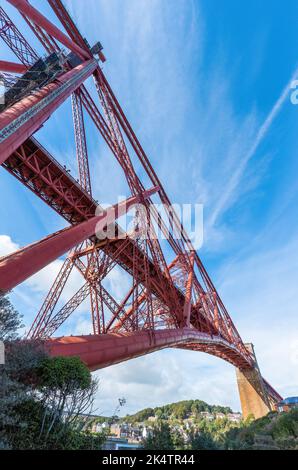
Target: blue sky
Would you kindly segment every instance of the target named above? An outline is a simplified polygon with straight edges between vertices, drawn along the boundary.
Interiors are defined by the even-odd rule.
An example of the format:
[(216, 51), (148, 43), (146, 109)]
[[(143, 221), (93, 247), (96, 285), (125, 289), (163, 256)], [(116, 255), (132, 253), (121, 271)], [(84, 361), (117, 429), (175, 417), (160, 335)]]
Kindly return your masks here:
[[(295, 142), (298, 107), (290, 103), (290, 81), (298, 77), (297, 34), (296, 22), (298, 6), (296, 1), (266, 0), (260, 1), (202, 0), (67, 0), (66, 4), (82, 32), (92, 45), (97, 39), (102, 42), (107, 59), (103, 69), (173, 202), (204, 204), (204, 243), (199, 252), (244, 340), (254, 342), (263, 375), (285, 396), (298, 394), (297, 286), (298, 280), (297, 160)], [(103, 413), (112, 412), (119, 395), (128, 398), (125, 412), (181, 399), (198, 398), (239, 408), (234, 369), (229, 365), (206, 354), (167, 350), (99, 371), (100, 385), (97, 403)], [(2, 169), (0, 175), (2, 193), (0, 243), (2, 253), (35, 240), (64, 226), (65, 222)], [(87, 131), (94, 192), (100, 202), (113, 202), (118, 194), (128, 194), (121, 171), (87, 119)], [(55, 113), (38, 134), (39, 140), (76, 175), (70, 101)], [(58, 260), (47, 269), (14, 290), (12, 300), (30, 323), (62, 261)], [(76, 333), (89, 332), (88, 305), (83, 305), (70, 321), (68, 328)], [(59, 25), (45, 1), (37, 0), (31, 3)], [(74, 275), (62, 301), (66, 301), (81, 283), (79, 275)], [(118, 270), (109, 281), (111, 289), (120, 294), (121, 274)], [(2, 0), (1, 4), (21, 28), (24, 24), (14, 9)], [(26, 28), (23, 32), (41, 54), (41, 49)], [(2, 57), (14, 59), (8, 50), (1, 44)]]

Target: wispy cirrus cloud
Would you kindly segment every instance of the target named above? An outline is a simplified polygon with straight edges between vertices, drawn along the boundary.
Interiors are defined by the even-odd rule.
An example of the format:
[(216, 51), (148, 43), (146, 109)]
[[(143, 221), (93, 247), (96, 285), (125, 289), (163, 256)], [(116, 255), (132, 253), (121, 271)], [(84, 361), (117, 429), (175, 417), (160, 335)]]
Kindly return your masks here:
[(291, 84), (298, 74), (298, 67), (294, 72), (291, 78), (284, 88), (271, 110), (262, 124), (256, 134), (252, 144), (247, 153), (242, 156), (240, 154), (237, 167), (229, 179), (222, 194), (217, 203), (208, 221), (208, 222), (212, 227), (221, 215), (231, 206), (237, 196), (237, 190), (241, 182), (243, 175), (248, 163), (254, 156), (260, 145), (270, 131), (271, 127), (289, 96), (291, 88)]

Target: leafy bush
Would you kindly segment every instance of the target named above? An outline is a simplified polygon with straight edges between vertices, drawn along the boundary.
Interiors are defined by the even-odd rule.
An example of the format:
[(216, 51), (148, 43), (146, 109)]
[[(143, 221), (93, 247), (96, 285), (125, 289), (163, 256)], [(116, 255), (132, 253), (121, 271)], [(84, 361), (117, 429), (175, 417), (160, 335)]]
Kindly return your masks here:
[(6, 296), (0, 294), (0, 339), (5, 340), (5, 365), (0, 365), (0, 448), (25, 449), (100, 449), (105, 438), (103, 435), (92, 435), (84, 430), (85, 421), (81, 419), (80, 414), (88, 412), (92, 408), (97, 382), (93, 380), (87, 367), (77, 357), (48, 357), (43, 347), (43, 343), (36, 341), (22, 341), (18, 339), (17, 330), (22, 326), (20, 316), (13, 307)]
[(244, 422), (240, 428), (235, 428), (229, 431), (226, 435), (226, 448), (235, 449), (262, 449), (272, 447), (270, 448), (283, 449), (294, 449), (298, 448), (298, 409), (294, 409), (289, 412), (279, 414), (275, 412), (272, 412), (261, 418), (253, 421)]

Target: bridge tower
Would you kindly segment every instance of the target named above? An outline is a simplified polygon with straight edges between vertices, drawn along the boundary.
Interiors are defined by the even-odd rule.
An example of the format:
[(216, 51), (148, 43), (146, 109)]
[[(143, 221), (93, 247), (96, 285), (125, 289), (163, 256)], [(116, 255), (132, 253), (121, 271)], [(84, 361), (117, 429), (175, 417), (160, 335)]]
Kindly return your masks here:
[(262, 377), (260, 371), (256, 357), (253, 344), (249, 343), (245, 344), (245, 347), (250, 351), (254, 361), (254, 367), (250, 369), (246, 369), (236, 368), (236, 374), (239, 393), (243, 417), (253, 416), (257, 419), (265, 415), (274, 409), (274, 401), (269, 394)]

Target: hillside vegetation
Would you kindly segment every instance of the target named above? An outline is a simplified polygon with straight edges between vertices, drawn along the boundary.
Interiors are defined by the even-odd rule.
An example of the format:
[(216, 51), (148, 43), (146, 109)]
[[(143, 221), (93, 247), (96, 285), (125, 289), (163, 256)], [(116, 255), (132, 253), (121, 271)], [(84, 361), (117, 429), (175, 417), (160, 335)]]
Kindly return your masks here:
[(122, 420), (133, 423), (146, 421), (151, 417), (156, 417), (162, 419), (186, 419), (192, 416), (196, 417), (202, 412), (209, 412), (214, 414), (219, 413), (227, 414), (232, 412), (231, 408), (217, 405), (210, 405), (203, 401), (199, 400), (185, 400), (174, 403), (169, 404), (159, 407), (151, 408), (147, 408), (140, 411), (132, 415), (128, 415), (124, 418)]
[(295, 409), (290, 412), (279, 414), (275, 412), (271, 412), (266, 416), (257, 420), (249, 419), (238, 424), (230, 423), (225, 419), (209, 421), (203, 419), (198, 427), (189, 428), (183, 440), (180, 430), (168, 420), (158, 420), (154, 425), (153, 430), (143, 444), (146, 449), (165, 449), (222, 450), (252, 450), (256, 449), (261, 450), (298, 450), (298, 409)]
[(226, 447), (232, 449), (277, 449), (292, 449), (298, 450), (298, 409), (294, 409), (289, 412), (280, 414), (273, 412), (262, 418), (256, 420), (250, 419), (245, 422), (238, 428), (232, 428), (226, 435)]

